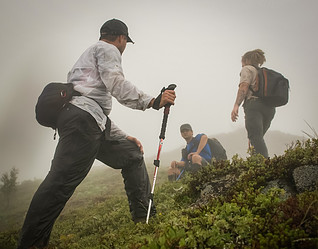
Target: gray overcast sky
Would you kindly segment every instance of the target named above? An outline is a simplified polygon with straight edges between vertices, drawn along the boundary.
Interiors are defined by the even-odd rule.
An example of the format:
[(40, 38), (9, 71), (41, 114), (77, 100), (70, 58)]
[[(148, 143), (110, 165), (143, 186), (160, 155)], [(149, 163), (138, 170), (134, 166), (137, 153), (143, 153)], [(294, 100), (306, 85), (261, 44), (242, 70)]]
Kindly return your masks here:
[[(140, 1), (58, 0), (51, 1), (45, 0), (1, 0), (0, 13), (1, 45), (0, 49), (1, 61), (0, 71), (2, 88), (0, 102), (0, 173), (7, 171), (14, 166), (20, 169), (20, 179), (43, 178), (48, 171), (57, 141), (53, 141), (53, 130), (39, 126), (35, 120), (34, 109), (37, 98), (45, 84), (52, 81), (65, 82), (67, 73), (84, 50), (99, 39), (99, 27), (107, 20), (113, 18), (121, 19), (128, 25), (130, 34), (135, 44), (128, 44), (123, 56), (123, 67), (126, 78), (145, 92), (156, 96), (162, 87), (172, 83), (177, 83), (177, 96), (176, 105), (171, 108), (163, 151), (168, 151), (185, 144), (179, 133), (179, 125), (185, 122), (191, 123), (195, 132), (203, 132), (209, 135), (233, 131), (244, 126), (244, 115), (241, 107), (239, 121), (233, 124), (230, 119), (230, 115), (236, 95), (239, 77), (241, 56), (247, 51), (257, 48), (264, 49), (267, 61), (264, 65), (282, 72), (290, 81), (291, 92), (289, 105), (277, 109), (277, 113), (270, 129), (303, 136), (302, 130), (310, 131), (304, 120), (318, 130), (317, 103), (318, 86), (316, 77), (318, 44), (317, 27), (318, 20), (317, 13), (318, 2), (314, 0), (169, 0), (154, 1), (148, 0)], [(158, 140), (162, 119), (162, 111), (148, 110), (144, 112), (128, 109), (119, 105), (114, 99), (114, 106), (111, 117), (124, 131), (140, 139), (144, 146), (146, 158), (156, 154), (158, 146)]]

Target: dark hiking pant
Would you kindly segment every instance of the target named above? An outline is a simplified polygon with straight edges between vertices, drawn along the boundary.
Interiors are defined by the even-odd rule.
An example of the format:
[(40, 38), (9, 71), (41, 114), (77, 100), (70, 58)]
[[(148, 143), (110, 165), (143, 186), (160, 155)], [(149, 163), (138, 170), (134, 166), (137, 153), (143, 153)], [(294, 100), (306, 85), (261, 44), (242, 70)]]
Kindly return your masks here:
[(201, 164), (201, 165), (196, 163), (192, 163), (192, 161), (187, 162), (184, 169), (185, 169), (185, 172), (195, 173), (199, 171), (202, 167), (207, 166), (209, 163), (206, 159), (202, 157)]
[[(96, 157), (107, 165), (117, 169), (122, 169), (122, 174), (129, 203), (132, 218), (146, 217), (147, 213), (150, 191), (151, 191), (149, 179), (143, 158), (137, 146), (133, 143), (127, 140), (113, 142), (105, 141), (104, 136), (93, 117), (88, 113), (70, 104), (67, 108), (63, 109), (59, 117), (58, 124), (58, 130), (60, 138), (52, 162), (50, 171), (34, 195), (32, 200), (23, 225), (19, 242), (18, 249), (25, 249), (34, 246), (41, 248), (45, 247), (48, 243), (52, 228), (56, 219), (77, 187), (87, 175)], [(155, 214), (155, 207), (153, 207), (152, 214)]]
[(261, 100), (257, 99), (251, 99), (246, 101), (243, 106), (245, 114), (245, 125), (251, 145), (254, 147), (256, 153), (262, 154), (265, 158), (268, 158), (268, 150), (264, 140), (264, 136), (270, 126), (271, 122), (274, 117), (275, 113), (275, 108), (265, 105)]

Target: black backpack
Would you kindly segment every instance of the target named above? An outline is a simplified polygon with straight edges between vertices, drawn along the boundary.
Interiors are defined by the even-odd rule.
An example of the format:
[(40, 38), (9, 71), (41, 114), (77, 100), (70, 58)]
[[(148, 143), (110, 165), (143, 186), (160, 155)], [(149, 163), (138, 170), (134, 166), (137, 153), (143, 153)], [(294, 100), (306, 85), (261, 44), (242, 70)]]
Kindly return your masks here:
[(208, 142), (207, 143), (209, 144), (212, 156), (212, 160), (213, 158), (218, 161), (221, 160), (227, 160), (226, 150), (224, 148), (219, 141), (215, 138), (208, 138)]
[[(212, 159), (212, 160), (215, 159), (216, 161), (223, 160), (227, 160), (226, 150), (224, 148), (219, 141), (215, 138), (208, 138), (207, 144), (209, 145), (211, 151)], [(183, 150), (182, 148), (182, 158), (187, 158), (188, 154), (189, 154), (186, 148), (186, 146)], [(198, 146), (198, 143), (196, 143), (195, 146)]]
[(77, 96), (82, 95), (73, 89), (73, 83), (48, 83), (44, 88), (38, 99), (35, 109), (36, 119), (38, 123), (46, 127), (50, 127), (56, 130), (57, 126), (57, 122), (58, 116), (60, 112), (69, 102), (73, 96)]
[(265, 104), (274, 107), (278, 107), (287, 104), (289, 97), (289, 81), (280, 73), (268, 68), (263, 67), (261, 68), (256, 68), (258, 72), (258, 90), (254, 91), (250, 88), (253, 92), (253, 95), (258, 97), (262, 99)]

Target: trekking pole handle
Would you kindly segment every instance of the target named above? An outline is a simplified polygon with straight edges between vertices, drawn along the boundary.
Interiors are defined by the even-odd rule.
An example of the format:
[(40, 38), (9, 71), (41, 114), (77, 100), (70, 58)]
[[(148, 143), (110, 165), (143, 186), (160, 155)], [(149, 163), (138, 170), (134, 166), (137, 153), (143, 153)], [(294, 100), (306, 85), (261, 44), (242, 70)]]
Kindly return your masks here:
[[(176, 86), (175, 84), (171, 84), (163, 91), (168, 90), (173, 90), (177, 87)], [(169, 106), (172, 104), (168, 104), (164, 106), (170, 105)]]
[[(165, 139), (165, 134), (167, 122), (168, 116), (170, 109), (171, 104), (166, 104), (164, 110), (164, 116), (163, 118), (161, 130), (159, 138), (161, 139)], [(175, 84), (170, 84), (167, 88), (162, 91), (164, 92), (166, 90), (173, 90), (177, 87), (176, 86)]]

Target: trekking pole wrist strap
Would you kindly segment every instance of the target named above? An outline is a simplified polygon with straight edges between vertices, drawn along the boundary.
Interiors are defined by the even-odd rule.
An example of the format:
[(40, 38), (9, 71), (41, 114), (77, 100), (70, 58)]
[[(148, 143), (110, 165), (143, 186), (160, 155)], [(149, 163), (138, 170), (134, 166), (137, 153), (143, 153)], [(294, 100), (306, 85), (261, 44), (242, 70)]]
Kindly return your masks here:
[[(158, 110), (160, 109), (160, 104), (162, 96), (162, 93), (166, 90), (173, 90), (177, 87), (176, 86), (175, 84), (170, 84), (167, 88), (163, 87), (161, 90), (160, 94), (156, 97), (153, 103), (152, 108)], [(170, 104), (165, 105), (168, 106), (170, 106)]]
[(153, 104), (152, 108), (156, 110), (159, 110), (160, 108), (160, 104), (162, 96), (162, 94), (166, 89), (167, 88), (163, 87), (160, 93), (155, 99), (153, 103)]

